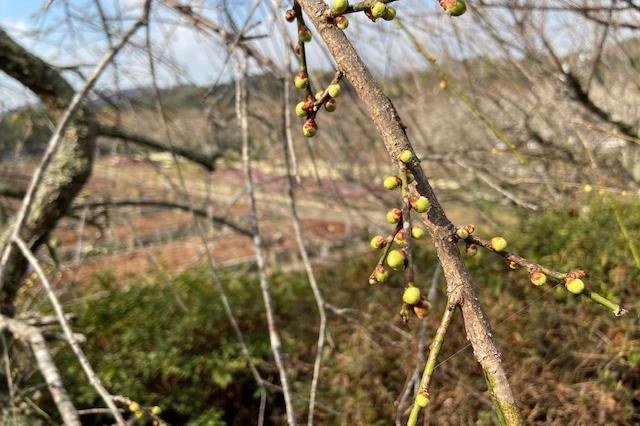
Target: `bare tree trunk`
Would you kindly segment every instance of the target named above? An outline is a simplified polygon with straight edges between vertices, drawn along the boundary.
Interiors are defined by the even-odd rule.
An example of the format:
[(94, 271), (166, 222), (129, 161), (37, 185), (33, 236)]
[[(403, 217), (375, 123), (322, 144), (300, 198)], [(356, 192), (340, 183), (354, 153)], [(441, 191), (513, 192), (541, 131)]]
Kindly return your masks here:
[[(34, 250), (43, 242), (70, 205), (90, 176), (95, 144), (95, 134), (92, 115), (88, 110), (81, 108), (68, 128), (43, 177), (43, 181), (47, 185), (40, 185), (34, 195), (29, 214), (26, 218), (19, 236)], [(70, 102), (74, 94), (74, 90), (55, 68), (29, 52), (15, 42), (7, 33), (0, 29), (0, 69), (35, 93), (55, 116), (60, 116)], [(0, 313), (12, 317), (14, 310), (14, 300), (27, 266), (27, 261), (19, 250), (11, 250), (4, 273), (0, 279)], [(0, 234), (0, 253), (4, 253), (11, 239), (11, 225)], [(15, 223), (15, 218), (8, 223)]]
[[(435, 195), (418, 161), (414, 159), (408, 166), (415, 178), (418, 192), (430, 200), (431, 208), (423, 217), (432, 238), (446, 278), (448, 295), (451, 301), (461, 306), (467, 335), (472, 345), (476, 359), (484, 370), (498, 416), (508, 425), (518, 425), (523, 423), (515, 400), (502, 365), (499, 352), (493, 340), (490, 326), (477, 298), (474, 284), (464, 265), (458, 248), (453, 236), (455, 228), (446, 216)], [(299, 0), (300, 5), (310, 18), (329, 49), (338, 66), (352, 85), (379, 133), (391, 158), (397, 161), (399, 154), (406, 149), (413, 151), (400, 118), (390, 100), (380, 89), (356, 51), (343, 32), (335, 24), (325, 3), (319, 0)]]

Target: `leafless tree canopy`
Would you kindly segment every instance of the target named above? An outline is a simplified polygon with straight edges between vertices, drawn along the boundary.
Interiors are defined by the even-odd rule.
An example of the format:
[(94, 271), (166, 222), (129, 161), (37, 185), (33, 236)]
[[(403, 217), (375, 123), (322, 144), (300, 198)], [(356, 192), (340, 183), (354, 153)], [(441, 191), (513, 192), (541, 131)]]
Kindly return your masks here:
[[(603, 390), (610, 377), (579, 376), (597, 389), (598, 407), (568, 401), (562, 389), (572, 385), (513, 364), (515, 349), (536, 345), (516, 331), (495, 340), (491, 329), (541, 303), (574, 296), (564, 316), (587, 311), (598, 325), (599, 347), (585, 336), (585, 359), (603, 361), (594, 369), (613, 371), (615, 354), (639, 354), (636, 318), (637, 293), (630, 289), (640, 267), (636, 223), (616, 206), (635, 205), (640, 194), (640, 2), (633, 0), (403, 0), (325, 1), (49, 0), (8, 6), (0, 25), (0, 318), (1, 343), (0, 400), (2, 424), (38, 421), (69, 424), (181, 424), (177, 411), (145, 401), (145, 395), (118, 395), (119, 385), (93, 364), (83, 328), (74, 326), (73, 307), (103, 296), (89, 283), (105, 269), (122, 290), (146, 275), (184, 319), (196, 310), (174, 281), (183, 272), (205, 267), (204, 286), (211, 286), (251, 387), (253, 406), (225, 413), (224, 422), (269, 424), (418, 424), (476, 421), (504, 424), (631, 423), (640, 419), (616, 398), (638, 383), (637, 359), (624, 355), (631, 369), (620, 374), (618, 391)], [(553, 211), (579, 215), (589, 210), (587, 199), (597, 194), (611, 208), (612, 234), (621, 238), (615, 252), (629, 258), (629, 269), (618, 264), (603, 280), (590, 280), (582, 265), (607, 264), (603, 241), (583, 260), (554, 243), (555, 231), (541, 248), (507, 243), (500, 230)], [(396, 381), (373, 398), (349, 381), (350, 374), (375, 377), (377, 361), (350, 355), (361, 332), (376, 348), (373, 353), (404, 359), (402, 371), (366, 383)], [(490, 277), (502, 274), (536, 284), (519, 308), (500, 295), (488, 302)], [(71, 374), (60, 366), (68, 353), (100, 406), (88, 406), (80, 389), (68, 388)], [(345, 260), (367, 262), (368, 272), (328, 286), (337, 268), (346, 271)], [(249, 307), (234, 305), (240, 291), (228, 272), (241, 269), (243, 285), (256, 284)], [(463, 357), (467, 347), (472, 350), (478, 377), (440, 367)], [(532, 379), (555, 383), (550, 395), (531, 395), (524, 383)], [(300, 290), (287, 280), (302, 275), (309, 301), (302, 319)], [(254, 354), (255, 335), (267, 336), (269, 360)], [(34, 373), (50, 407), (33, 398)], [(259, 311), (260, 325), (247, 326), (246, 311)], [(313, 331), (300, 340), (298, 321)], [(570, 237), (588, 239), (588, 230), (579, 229)], [(556, 399), (573, 410), (554, 412)], [(193, 348), (175, 348), (190, 360)], [(508, 272), (491, 269), (497, 258)], [(372, 407), (378, 401), (391, 401), (388, 407)], [(463, 258), (478, 253), (472, 266)], [(369, 245), (381, 250), (372, 258)]]

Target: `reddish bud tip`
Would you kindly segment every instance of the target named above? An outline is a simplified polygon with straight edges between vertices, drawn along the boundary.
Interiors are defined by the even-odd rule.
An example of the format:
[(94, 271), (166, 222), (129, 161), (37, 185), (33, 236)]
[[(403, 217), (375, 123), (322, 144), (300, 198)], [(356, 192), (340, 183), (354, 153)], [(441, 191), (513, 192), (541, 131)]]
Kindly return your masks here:
[(465, 251), (468, 256), (475, 256), (477, 253), (477, 246), (474, 244), (467, 244)]
[(386, 219), (390, 224), (394, 224), (398, 223), (401, 219), (402, 217), (402, 212), (399, 208), (395, 208), (390, 210), (389, 210), (386, 215)]
[(541, 271), (539, 270), (535, 270), (530, 273), (530, 279), (533, 284), (537, 286), (541, 286), (545, 284), (547, 279), (545, 274)]
[(306, 137), (314, 137), (317, 131), (317, 126), (316, 121), (310, 118), (306, 120), (303, 126), (303, 135)]
[(288, 9), (285, 13), (284, 17), (287, 22), (292, 22), (295, 20), (296, 16), (295, 11), (292, 9)]
[(339, 16), (335, 18), (335, 22), (338, 28), (342, 30), (344, 30), (348, 27), (349, 23), (348, 19), (344, 16)]
[(384, 248), (387, 244), (387, 240), (381, 236), (377, 235), (372, 238), (370, 242), (370, 246), (374, 249), (379, 249)]

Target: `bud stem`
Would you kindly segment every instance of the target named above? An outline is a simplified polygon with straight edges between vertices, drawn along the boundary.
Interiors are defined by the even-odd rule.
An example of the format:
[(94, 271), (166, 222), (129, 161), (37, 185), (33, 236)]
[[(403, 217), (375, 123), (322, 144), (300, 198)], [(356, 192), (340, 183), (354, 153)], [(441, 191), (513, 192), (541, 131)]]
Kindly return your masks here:
[[(430, 348), (428, 357), (418, 389), (418, 394), (429, 395), (428, 391), (431, 381), (433, 372), (436, 366), (436, 362), (445, 337), (452, 320), (457, 304), (453, 302), (449, 299), (442, 317), (441, 322), (437, 330)], [(417, 403), (417, 394), (413, 407), (406, 426), (416, 426), (419, 414), (422, 407)]]

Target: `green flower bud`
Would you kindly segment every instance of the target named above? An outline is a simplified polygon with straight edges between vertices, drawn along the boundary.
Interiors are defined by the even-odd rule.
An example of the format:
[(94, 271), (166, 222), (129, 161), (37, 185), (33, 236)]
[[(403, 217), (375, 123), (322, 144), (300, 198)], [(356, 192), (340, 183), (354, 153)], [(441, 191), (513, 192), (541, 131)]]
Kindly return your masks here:
[(547, 279), (545, 274), (541, 271), (539, 270), (535, 270), (530, 273), (530, 279), (533, 284), (537, 286), (541, 286), (545, 284)]
[(317, 125), (314, 119), (307, 119), (303, 125), (303, 129), (302, 129), (304, 137), (314, 137), (317, 132)]
[(497, 252), (501, 252), (506, 249), (507, 245), (507, 241), (504, 238), (500, 237), (494, 237), (489, 241), (488, 246), (492, 249)]
[(341, 14), (345, 12), (348, 7), (349, 3), (348, 0), (334, 0), (333, 3), (333, 9), (337, 14)]
[(412, 236), (415, 240), (419, 240), (423, 238), (426, 232), (424, 228), (417, 226), (413, 226), (411, 232)]
[(320, 100), (321, 99), (324, 92), (321, 90), (316, 92), (315, 97), (316, 100)]
[(377, 265), (375, 269), (374, 270), (374, 277), (377, 282), (381, 283), (385, 282), (388, 278), (389, 274), (387, 270), (381, 265)]
[(400, 249), (395, 249), (390, 252), (387, 257), (387, 263), (391, 268), (395, 270), (401, 270), (404, 266), (405, 257), (404, 252)]
[(330, 99), (329, 99), (325, 102), (324, 107), (327, 112), (331, 112), (335, 111), (336, 107), (336, 100), (332, 98)]
[(375, 235), (371, 240), (370, 245), (373, 249), (379, 249), (384, 248), (387, 244), (387, 242), (385, 238), (379, 235)]
[(151, 413), (154, 415), (158, 416), (162, 411), (161, 407), (157, 406), (153, 406), (151, 409)]
[(402, 212), (399, 208), (396, 208), (389, 210), (386, 215), (386, 220), (391, 224), (397, 224), (400, 220), (402, 216)]
[(419, 407), (424, 408), (428, 405), (430, 401), (428, 397), (421, 392), (416, 397), (416, 403)]
[(408, 163), (412, 160), (413, 156), (413, 153), (409, 150), (405, 150), (400, 154), (399, 158), (404, 164)]
[(331, 84), (328, 88), (328, 94), (333, 98), (337, 98), (339, 95), (340, 97), (341, 89), (339, 84)]
[(445, 10), (448, 15), (453, 16), (460, 16), (466, 12), (466, 4), (464, 0), (439, 0), (441, 5)]
[(300, 117), (306, 116), (307, 111), (306, 113), (305, 102), (304, 101), (300, 102), (296, 105), (295, 110), (296, 115)]
[(387, 21), (390, 21), (394, 19), (396, 15), (396, 9), (392, 7), (387, 6), (387, 7), (383, 16), (383, 19)]
[(402, 299), (405, 303), (409, 305), (413, 305), (417, 304), (420, 300), (420, 291), (417, 287), (411, 286), (405, 289), (403, 294)]
[(416, 212), (420, 213), (424, 213), (428, 211), (430, 205), (429, 201), (426, 197), (422, 196), (418, 197), (413, 196), (415, 197), (410, 197), (410, 204), (411, 206)]
[(456, 235), (459, 239), (463, 240), (467, 238), (469, 236), (469, 232), (464, 228), (461, 227), (456, 230)]
[(130, 403), (128, 408), (129, 408), (130, 411), (135, 412), (140, 410), (140, 405), (136, 402), (134, 401)]
[(401, 183), (401, 179), (397, 176), (389, 176), (384, 179), (383, 184), (385, 188), (389, 190), (393, 190), (397, 188)]
[(348, 27), (349, 23), (348, 19), (344, 16), (339, 16), (335, 18), (335, 20), (336, 24), (339, 29), (344, 30)]
[(371, 10), (371, 14), (374, 18), (378, 18), (383, 17), (385, 13), (387, 8), (385, 4), (381, 2), (377, 2), (372, 6)]
[(301, 77), (300, 75), (296, 75), (294, 79), (294, 84), (296, 88), (300, 89), (304, 89), (306, 88), (308, 83), (308, 79), (305, 77)]
[(306, 43), (311, 41), (312, 37), (312, 33), (309, 29), (305, 27), (306, 28), (301, 29), (298, 34), (299, 35), (299, 39), (302, 43)]
[(567, 280), (566, 279), (565, 285), (568, 291), (574, 294), (581, 294), (585, 287), (584, 283), (581, 279), (577, 278), (571, 278)]

